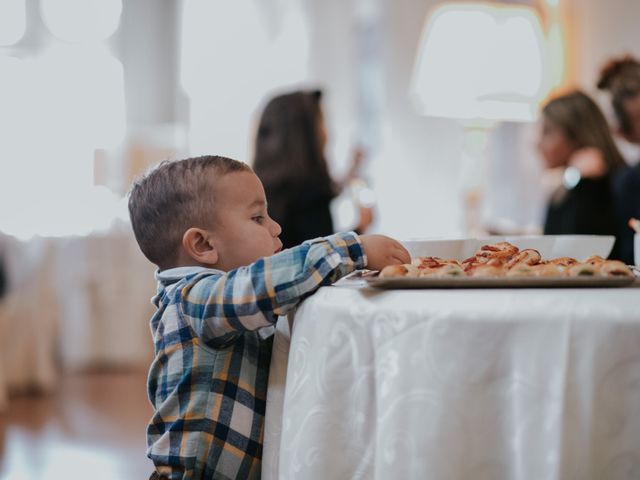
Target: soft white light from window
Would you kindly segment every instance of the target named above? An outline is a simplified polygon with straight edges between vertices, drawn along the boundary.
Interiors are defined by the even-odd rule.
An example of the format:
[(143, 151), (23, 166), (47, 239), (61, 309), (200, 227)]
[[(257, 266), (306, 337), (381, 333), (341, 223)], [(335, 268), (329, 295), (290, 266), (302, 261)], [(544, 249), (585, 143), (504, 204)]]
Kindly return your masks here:
[(271, 69), (267, 78), (273, 88), (302, 82), (308, 79), (309, 73), (309, 25), (300, 8), (298, 3), (290, 3), (282, 15), (279, 31), (269, 49), (269, 56)]
[(258, 13), (254, 2), (243, 0), (225, 3), (213, 2), (206, 0), (186, 0), (184, 6), (182, 25), (181, 60), (181, 81), (186, 91), (191, 94), (203, 94), (215, 90), (218, 86), (245, 85), (251, 80), (245, 76), (256, 69), (255, 61), (261, 57), (257, 54), (268, 40), (260, 23)]
[(541, 26), (538, 18), (530, 8), (466, 4), (440, 6), (432, 14), (426, 26), (416, 61), (412, 86), (412, 93), (419, 109), (426, 115), (463, 119), (512, 120), (533, 120), (542, 94), (543, 72), (543, 51), (544, 45)]
[(191, 101), (189, 131), (190, 150), (193, 154), (216, 153), (243, 159), (246, 146), (246, 132), (237, 127), (248, 124), (250, 103), (257, 102), (255, 86), (263, 72), (261, 67), (264, 49), (268, 39), (261, 25), (255, 3), (251, 1), (241, 0), (225, 3), (202, 0), (188, 0), (184, 5), (181, 51), (181, 81)]
[(27, 62), (0, 56), (0, 71), (5, 89), (0, 91), (0, 130), (6, 134), (0, 144), (0, 157), (3, 173), (0, 177), (0, 230), (24, 238), (33, 235), (65, 235), (86, 233), (97, 228), (104, 228), (117, 214), (116, 200), (94, 185), (93, 165), (95, 148), (117, 146), (124, 136), (124, 90), (122, 65), (102, 48), (64, 46), (48, 50), (42, 57)]
[(42, 72), (41, 98), (43, 114), (46, 118), (46, 134), (48, 140), (55, 143), (62, 137), (64, 142), (82, 143), (93, 149), (118, 145), (123, 139), (125, 130), (124, 77), (122, 64), (105, 49), (98, 47), (84, 47), (63, 45), (48, 50), (40, 61)]
[(184, 2), (181, 50), (181, 82), (191, 102), (190, 113), (189, 140), (191, 154), (219, 152), (245, 161), (250, 140), (250, 119), (267, 93), (275, 88), (294, 85), (308, 79), (308, 26), (297, 1), (284, 1), (279, 3), (272, 18), (264, 13), (255, 0), (237, 0), (225, 3), (202, 0), (188, 0)]
[(26, 29), (26, 17), (25, 0), (2, 0), (0, 3), (0, 46), (6, 46), (16, 44), (23, 36)]
[(63, 40), (74, 43), (79, 42), (100, 41), (104, 40), (113, 34), (119, 26), (122, 9), (122, 0), (41, 0), (41, 6), (42, 18), (52, 34)]
[(546, 48), (546, 55), (547, 63), (545, 83), (545, 92), (548, 92), (561, 84), (565, 75), (565, 50), (560, 22), (552, 17), (547, 35)]
[[(0, 89), (0, 129), (2, 136), (0, 143), (0, 208), (0, 230), (7, 231), (8, 224), (20, 215), (23, 208), (21, 198), (31, 192), (31, 185), (29, 181), (36, 169), (29, 163), (37, 154), (36, 147), (39, 142), (35, 141), (37, 129), (32, 127), (37, 123), (37, 116), (35, 116), (34, 101), (28, 102), (31, 93), (35, 91), (34, 85), (33, 64), (8, 56), (0, 56), (0, 76), (3, 88)], [(19, 192), (20, 186), (25, 192)]]

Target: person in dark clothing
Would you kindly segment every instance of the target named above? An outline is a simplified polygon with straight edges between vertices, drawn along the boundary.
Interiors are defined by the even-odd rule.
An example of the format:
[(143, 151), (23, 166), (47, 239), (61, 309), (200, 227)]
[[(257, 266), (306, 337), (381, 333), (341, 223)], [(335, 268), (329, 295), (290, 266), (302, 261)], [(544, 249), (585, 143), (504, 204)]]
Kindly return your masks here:
[[(260, 118), (256, 134), (253, 167), (264, 186), (272, 218), (282, 226), (281, 239), (285, 248), (296, 246), (306, 240), (335, 233), (330, 208), (331, 202), (343, 187), (331, 178), (324, 152), (327, 136), (321, 104), (322, 91), (310, 91), (298, 91), (278, 96), (270, 100), (265, 107)], [(361, 212), (361, 221), (355, 231), (361, 234), (371, 220), (370, 216), (364, 220)], [(355, 156), (347, 180), (353, 177), (362, 157)]]
[[(629, 55), (608, 62), (602, 69), (599, 80), (597, 85), (599, 89), (608, 91), (611, 95), (611, 101), (618, 125), (617, 132), (629, 142), (640, 145), (640, 62)], [(613, 182), (619, 233), (619, 247), (621, 260), (633, 265), (634, 256), (633, 247), (633, 232), (628, 226), (629, 217), (640, 218), (640, 161), (635, 166), (622, 169), (615, 177)]]
[(5, 260), (5, 252), (3, 242), (2, 234), (0, 234), (0, 299), (2, 299), (8, 290), (8, 278)]
[(616, 203), (616, 207), (619, 236), (619, 255), (621, 260), (630, 265), (634, 264), (634, 231), (630, 228), (628, 223), (630, 218), (640, 218), (640, 162), (634, 166), (623, 169), (614, 179), (614, 198)]
[[(547, 168), (564, 168), (563, 183), (552, 195), (548, 205), (544, 228), (544, 234), (584, 234), (617, 235), (618, 231), (615, 213), (612, 179), (624, 161), (615, 144), (605, 117), (592, 99), (579, 90), (553, 99), (543, 109), (542, 129), (538, 147)], [(619, 258), (617, 242), (609, 258)]]
[(4, 296), (7, 286), (5, 268), (3, 259), (0, 255), (0, 299)]

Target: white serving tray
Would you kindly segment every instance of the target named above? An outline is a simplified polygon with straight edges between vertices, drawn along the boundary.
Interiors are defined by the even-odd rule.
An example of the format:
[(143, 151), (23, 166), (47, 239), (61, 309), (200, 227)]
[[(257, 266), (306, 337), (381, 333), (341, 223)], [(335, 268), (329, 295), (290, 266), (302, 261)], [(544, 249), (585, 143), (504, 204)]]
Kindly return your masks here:
[(615, 236), (581, 235), (529, 235), (525, 236), (499, 236), (459, 239), (418, 239), (401, 241), (412, 257), (432, 256), (461, 261), (472, 256), (481, 246), (506, 241), (511, 243), (521, 249), (536, 249), (545, 260), (560, 257), (571, 257), (581, 261), (590, 256), (597, 255), (605, 258), (609, 255), (615, 241)]

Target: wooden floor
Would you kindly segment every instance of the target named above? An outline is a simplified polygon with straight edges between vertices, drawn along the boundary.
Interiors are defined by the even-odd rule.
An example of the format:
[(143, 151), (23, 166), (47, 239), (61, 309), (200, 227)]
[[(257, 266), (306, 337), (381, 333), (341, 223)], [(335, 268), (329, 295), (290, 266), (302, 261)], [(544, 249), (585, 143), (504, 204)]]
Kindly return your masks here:
[(146, 372), (133, 373), (110, 373), (74, 375), (64, 379), (58, 393), (46, 395), (23, 395), (11, 398), (8, 410), (0, 414), (0, 480), (51, 480), (55, 479), (130, 480), (148, 479), (152, 469), (150, 461), (145, 456), (145, 429), (152, 412), (146, 396)]

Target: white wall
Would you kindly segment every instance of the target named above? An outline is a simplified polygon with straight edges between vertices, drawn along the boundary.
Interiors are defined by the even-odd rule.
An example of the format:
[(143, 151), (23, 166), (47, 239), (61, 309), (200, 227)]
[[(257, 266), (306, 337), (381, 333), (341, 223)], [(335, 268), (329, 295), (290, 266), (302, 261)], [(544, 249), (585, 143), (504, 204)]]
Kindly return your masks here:
[(578, 83), (586, 89), (593, 89), (598, 77), (598, 73), (602, 65), (611, 57), (629, 53), (640, 58), (640, 0), (567, 0), (570, 5), (572, 12), (572, 21), (575, 25)]
[[(372, 169), (374, 184), (380, 199), (380, 230), (399, 236), (454, 236), (464, 234), (463, 219), (465, 207), (462, 200), (462, 131), (455, 122), (421, 117), (411, 108), (407, 94), (413, 59), (424, 19), (432, 7), (445, 2), (435, 1), (396, 0), (384, 3), (384, 69), (386, 85), (385, 134), (385, 148)], [(608, 98), (595, 89), (599, 69), (610, 57), (630, 53), (640, 58), (640, 0), (559, 0), (568, 24), (566, 31), (569, 55), (567, 59), (568, 75), (575, 77), (575, 85), (596, 96), (604, 110), (609, 111)], [(487, 203), (484, 208), (485, 221), (497, 217), (512, 221), (522, 227), (531, 228), (543, 219), (544, 196), (541, 170), (535, 150), (536, 125), (504, 125), (493, 132), (489, 150), (489, 164), (510, 166), (510, 178), (489, 171)]]
[[(357, 8), (368, 2), (380, 10), (378, 51), (384, 89), (380, 97), (371, 99), (379, 108), (379, 145), (364, 170), (378, 196), (378, 219), (374, 229), (403, 238), (463, 235), (462, 149), (463, 131), (456, 121), (421, 117), (410, 103), (408, 93), (414, 57), (424, 21), (430, 10), (443, 2), (434, 0), (363, 0), (359, 1), (324, 0), (299, 3), (309, 22), (309, 59), (307, 83), (324, 88), (326, 113), (330, 132), (329, 156), (334, 172), (340, 174), (347, 166), (351, 149), (356, 146), (362, 128), (358, 123), (358, 67)], [(561, 0), (568, 14), (573, 55), (569, 59), (578, 85), (593, 93), (598, 70), (609, 56), (630, 52), (640, 56), (640, 29), (637, 24), (640, 13), (640, 0)], [(176, 72), (167, 71), (167, 77), (162, 79), (161, 70), (174, 64), (175, 50), (167, 47), (166, 40), (176, 33), (170, 29), (162, 36), (163, 27), (151, 29), (143, 27), (138, 35), (156, 38), (159, 43), (138, 43), (131, 28), (122, 60), (138, 69), (131, 72), (127, 93), (137, 92), (138, 98), (130, 96), (128, 119), (152, 124), (155, 118), (159, 123), (180, 117), (175, 94), (168, 91), (177, 85)], [(541, 197), (534, 192), (539, 176), (530, 126), (523, 131), (507, 126), (496, 131), (492, 138), (490, 155), (514, 158), (515, 178), (507, 185), (498, 177), (489, 178), (492, 188), (505, 188), (490, 200), (489, 215), (512, 217), (524, 216), (523, 225), (540, 218)], [(234, 119), (235, 125), (224, 124), (231, 131), (253, 132), (246, 126), (254, 119), (225, 116)], [(163, 13), (147, 17), (164, 26), (172, 13), (164, 2)], [(285, 3), (259, 2), (264, 19), (270, 19), (269, 7), (277, 10)], [(144, 13), (150, 5), (150, 0), (136, 0), (129, 10)], [(157, 52), (148, 58), (146, 51), (154, 48), (164, 50), (166, 59)], [(136, 24), (123, 15), (123, 28)], [(172, 97), (154, 105), (164, 95)], [(601, 104), (606, 107), (606, 98), (600, 95)], [(150, 83), (155, 75), (158, 80), (157, 86)], [(136, 65), (136, 58), (148, 63)], [(236, 149), (244, 152), (244, 145)]]
[[(428, 236), (453, 236), (462, 234), (462, 206), (458, 183), (461, 129), (454, 121), (424, 118), (415, 112), (409, 100), (408, 94), (413, 62), (424, 19), (429, 9), (440, 2), (432, 1), (395, 0), (380, 2), (380, 58), (384, 88), (382, 98), (370, 101), (380, 101), (380, 145), (365, 167), (365, 171), (378, 197), (378, 219), (375, 229), (402, 238)], [(310, 54), (312, 77), (328, 91), (325, 103), (331, 136), (329, 155), (335, 171), (340, 172), (348, 162), (349, 153), (357, 138), (356, 109), (357, 98), (355, 21), (353, 4), (338, 0), (309, 3), (309, 13), (313, 19), (311, 50)]]
[[(617, 0), (604, 2), (597, 0), (567, 0), (570, 4), (575, 30), (576, 54), (576, 85), (591, 94), (609, 117), (613, 127), (616, 123), (610, 104), (609, 94), (597, 90), (596, 85), (600, 69), (610, 58), (630, 54), (640, 60), (640, 0)], [(619, 146), (628, 163), (634, 164), (640, 161), (640, 147), (619, 139)]]
[(376, 177), (375, 187), (380, 196), (381, 229), (402, 237), (439, 236), (454, 236), (462, 234), (462, 200), (459, 179), (461, 156), (462, 130), (458, 123), (451, 120), (421, 117), (414, 109), (409, 99), (409, 88), (414, 60), (424, 21), (430, 10), (440, 2), (432, 1), (399, 0), (392, 2), (384, 2), (385, 10), (383, 66), (386, 83), (386, 100), (384, 140), (386, 145), (375, 169)]

